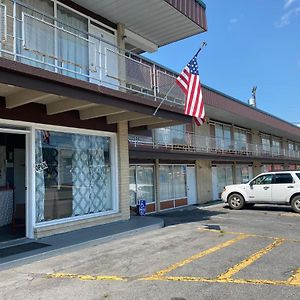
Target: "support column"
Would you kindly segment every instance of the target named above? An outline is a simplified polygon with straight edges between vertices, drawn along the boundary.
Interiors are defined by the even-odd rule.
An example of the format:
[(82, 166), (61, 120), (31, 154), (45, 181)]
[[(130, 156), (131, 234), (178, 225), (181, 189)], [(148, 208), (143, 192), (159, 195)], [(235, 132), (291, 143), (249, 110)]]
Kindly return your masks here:
[(129, 186), (129, 160), (128, 137), (128, 125), (127, 121), (123, 121), (118, 123), (117, 127), (118, 131), (117, 137), (118, 143), (118, 161), (119, 183), (119, 204), (120, 212), (122, 215), (122, 220), (126, 220), (130, 218), (130, 209)]

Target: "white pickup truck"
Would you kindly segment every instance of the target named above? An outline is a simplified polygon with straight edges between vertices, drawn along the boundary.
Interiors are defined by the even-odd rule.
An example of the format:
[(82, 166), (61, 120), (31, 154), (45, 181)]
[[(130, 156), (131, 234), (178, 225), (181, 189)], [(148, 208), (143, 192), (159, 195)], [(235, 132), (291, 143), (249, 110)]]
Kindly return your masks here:
[(295, 212), (300, 213), (300, 171), (279, 171), (277, 172), (269, 172), (260, 174), (248, 182), (249, 183), (241, 184), (229, 185), (225, 187), (221, 197), (224, 202), (229, 204), (230, 208), (237, 210), (241, 209), (245, 206), (251, 207), (256, 203), (281, 204), (290, 204), (292, 208)]

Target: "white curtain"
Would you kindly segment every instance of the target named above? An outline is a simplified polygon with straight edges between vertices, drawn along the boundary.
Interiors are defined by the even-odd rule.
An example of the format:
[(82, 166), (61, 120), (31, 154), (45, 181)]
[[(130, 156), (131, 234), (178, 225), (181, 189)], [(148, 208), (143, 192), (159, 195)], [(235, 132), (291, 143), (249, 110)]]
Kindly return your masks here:
[(72, 136), (74, 150), (72, 160), (72, 177), (73, 187), (72, 191), (73, 199), (73, 215), (80, 215), (104, 211), (111, 209), (110, 184), (110, 171), (108, 175), (108, 172), (105, 164), (104, 147), (105, 138), (96, 136), (87, 136), (75, 134)]
[(90, 179), (89, 156), (89, 136), (81, 135), (77, 134), (73, 134), (72, 137), (73, 145), (72, 168), (72, 180), (73, 186), (72, 190), (73, 200), (73, 215), (79, 215), (91, 213), (90, 183), (91, 183)]
[(91, 205), (91, 212), (98, 212), (106, 210), (110, 207), (108, 207), (109, 202), (107, 190), (108, 190), (107, 178), (104, 153), (104, 138), (96, 136), (90, 136), (90, 173), (91, 187), (90, 191)]
[[(47, 25), (45, 22), (52, 24), (54, 20), (40, 13), (33, 11), (33, 9), (38, 10), (50, 16), (53, 16), (54, 12), (53, 2), (49, 0), (23, 0), (22, 2), (32, 8), (27, 8), (17, 4), (17, 13), (18, 19), (16, 28), (18, 37), (17, 42), (17, 53), (30, 59), (20, 58), (20, 61), (24, 62), (24, 63), (39, 67), (43, 66), (43, 68), (50, 70), (54, 70), (52, 66), (43, 65), (38, 62), (44, 62), (52, 65), (56, 64), (53, 58), (55, 55), (55, 45), (54, 38), (55, 34), (54, 29), (51, 25)], [(24, 23), (22, 24), (22, 13), (24, 13)], [(25, 31), (22, 33), (22, 25)], [(37, 61), (30, 60), (33, 59)]]
[(39, 222), (43, 221), (44, 219), (45, 187), (44, 176), (44, 172), (43, 168), (40, 168), (40, 167), (44, 160), (43, 159), (42, 137), (42, 131), (38, 130), (35, 135), (35, 174), (36, 194), (35, 198), (36, 202), (36, 221)]
[(88, 26), (86, 19), (72, 12), (65, 8), (58, 5), (57, 10), (57, 18), (63, 23), (59, 23), (56, 25), (64, 30), (58, 30), (57, 34), (58, 38), (58, 56), (60, 59), (61, 66), (68, 70), (61, 70), (62, 74), (72, 77), (79, 78), (83, 80), (87, 80), (87, 77), (74, 73), (75, 72), (88, 75), (89, 61), (89, 46), (86, 40), (88, 35), (84, 33), (88, 31), (87, 25)]

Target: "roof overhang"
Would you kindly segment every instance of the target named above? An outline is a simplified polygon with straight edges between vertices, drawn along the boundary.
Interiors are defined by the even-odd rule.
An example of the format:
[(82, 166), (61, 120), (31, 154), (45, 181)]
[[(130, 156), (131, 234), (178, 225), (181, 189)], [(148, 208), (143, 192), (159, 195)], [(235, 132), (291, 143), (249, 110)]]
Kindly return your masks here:
[(284, 137), (293, 141), (300, 142), (300, 128), (294, 125), (258, 109), (250, 106), (229, 96), (228, 96), (210, 88), (203, 86), (203, 96), (205, 103), (206, 114), (212, 119), (234, 125), (241, 124), (240, 126), (264, 133), (281, 137)]
[(205, 6), (196, 0), (173, 1), (167, 0), (132, 0), (128, 1), (118, 0), (73, 0), (75, 3), (116, 24), (120, 23), (125, 25), (126, 29), (147, 41), (153, 46), (148, 49), (140, 49), (150, 51), (155, 51), (155, 45), (159, 47), (187, 37), (193, 35), (206, 31), (206, 23)]

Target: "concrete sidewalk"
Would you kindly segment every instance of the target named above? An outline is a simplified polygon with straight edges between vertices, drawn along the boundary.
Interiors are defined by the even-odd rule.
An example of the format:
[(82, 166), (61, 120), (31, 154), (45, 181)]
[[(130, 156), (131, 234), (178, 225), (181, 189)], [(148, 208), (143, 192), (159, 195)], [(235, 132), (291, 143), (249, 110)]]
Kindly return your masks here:
[(0, 271), (9, 268), (39, 260), (63, 253), (77, 250), (84, 247), (96, 245), (119, 237), (144, 231), (152, 230), (164, 227), (164, 222), (162, 218), (147, 216), (143, 217), (137, 216), (131, 216), (130, 220), (126, 221), (120, 221), (84, 229), (43, 238), (36, 240), (26, 239), (26, 238), (18, 240), (0, 243)]

